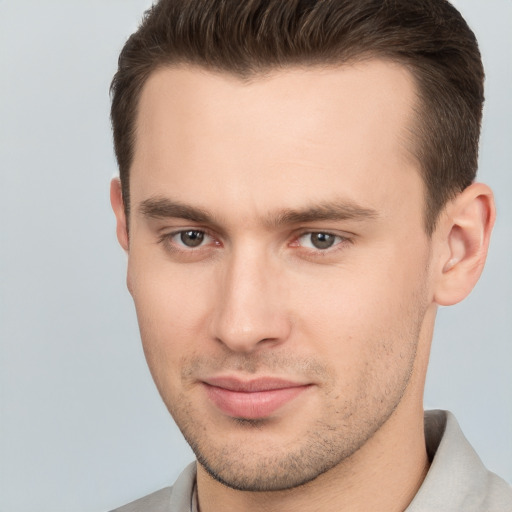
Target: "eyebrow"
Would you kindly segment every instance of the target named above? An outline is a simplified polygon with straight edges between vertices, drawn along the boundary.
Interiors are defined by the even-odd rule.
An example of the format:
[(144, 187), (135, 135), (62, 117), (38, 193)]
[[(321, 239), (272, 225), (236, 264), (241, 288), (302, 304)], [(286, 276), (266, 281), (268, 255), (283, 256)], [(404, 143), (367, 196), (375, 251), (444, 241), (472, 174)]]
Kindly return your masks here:
[(376, 219), (378, 215), (377, 211), (373, 209), (360, 206), (350, 201), (332, 201), (318, 204), (302, 209), (285, 209), (272, 216), (267, 219), (267, 224), (273, 227), (278, 227), (283, 225), (305, 223), (320, 221), (333, 221), (354, 220), (359, 221)]
[[(344, 200), (323, 202), (312, 206), (298, 209), (283, 209), (265, 216), (264, 223), (268, 228), (277, 228), (288, 225), (321, 221), (335, 221), (352, 220), (359, 221), (370, 220), (378, 218), (378, 212), (374, 209), (363, 207), (351, 201)], [(168, 198), (157, 197), (143, 200), (139, 207), (139, 211), (144, 217), (157, 219), (172, 218), (178, 218), (188, 220), (192, 222), (215, 225), (220, 225), (214, 215), (203, 209), (185, 204)]]
[(170, 218), (180, 218), (199, 223), (213, 223), (213, 216), (206, 211), (200, 208), (190, 206), (183, 203), (165, 198), (158, 197), (156, 198), (150, 198), (142, 201), (139, 207), (139, 211), (144, 217), (157, 219)]

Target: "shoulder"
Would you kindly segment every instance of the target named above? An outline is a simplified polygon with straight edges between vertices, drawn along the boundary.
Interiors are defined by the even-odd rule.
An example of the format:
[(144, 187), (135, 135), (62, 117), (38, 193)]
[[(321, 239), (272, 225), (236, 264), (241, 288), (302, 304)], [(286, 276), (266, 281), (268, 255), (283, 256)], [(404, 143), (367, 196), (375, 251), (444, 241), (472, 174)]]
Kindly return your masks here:
[(486, 493), (482, 503), (482, 510), (485, 510), (501, 512), (512, 512), (512, 486), (495, 474), (489, 471), (488, 472), (486, 486)]
[(169, 505), (172, 489), (172, 487), (166, 487), (130, 503), (110, 511), (113, 512), (169, 512)]
[(512, 512), (512, 487), (486, 468), (463, 434), (454, 416), (449, 411), (428, 411), (425, 416), (425, 431), (427, 451), (431, 460), (431, 466), (423, 483), (406, 512), (421, 512), (437, 510), (475, 512)]
[(196, 467), (195, 463), (191, 463), (182, 472), (172, 487), (166, 487), (130, 503), (110, 511), (113, 512), (188, 512), (193, 509), (191, 507), (195, 493)]

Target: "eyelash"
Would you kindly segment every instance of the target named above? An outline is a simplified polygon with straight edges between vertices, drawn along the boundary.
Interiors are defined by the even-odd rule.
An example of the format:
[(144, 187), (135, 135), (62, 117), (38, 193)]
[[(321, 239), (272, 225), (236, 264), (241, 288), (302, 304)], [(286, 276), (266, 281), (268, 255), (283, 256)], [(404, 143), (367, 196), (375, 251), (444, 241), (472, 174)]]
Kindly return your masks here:
[(174, 238), (185, 233), (190, 232), (200, 233), (205, 236), (210, 238), (216, 241), (215, 245), (220, 246), (220, 242), (218, 242), (214, 236), (204, 229), (194, 229), (183, 229), (169, 233), (166, 233), (160, 236), (158, 243), (162, 243), (168, 250), (175, 252), (188, 253), (197, 252), (205, 247), (203, 244), (199, 245), (197, 248), (182, 246), (173, 241)]
[[(340, 235), (326, 231), (308, 231), (301, 234), (295, 238), (294, 242), (291, 243), (290, 246), (295, 247), (301, 247), (309, 251), (313, 251), (316, 253), (325, 254), (335, 250), (338, 246), (343, 245), (347, 242), (349, 242), (349, 239)], [(315, 247), (305, 247), (304, 245), (300, 245), (300, 240), (307, 237), (311, 237), (313, 235), (323, 235), (329, 237), (334, 237), (333, 244), (328, 247), (323, 248), (323, 249)], [(310, 245), (314, 245), (312, 241)]]
[[(296, 236), (294, 236), (293, 240), (288, 246), (305, 249), (308, 253), (323, 256), (325, 256), (335, 251), (343, 249), (348, 244), (354, 243), (351, 238), (327, 231), (302, 231)], [(217, 240), (215, 236), (204, 229), (182, 229), (174, 232), (164, 234), (159, 238), (158, 243), (162, 243), (169, 251), (185, 254), (190, 254), (199, 252), (208, 245), (202, 243), (195, 248), (182, 245), (172, 241), (174, 238), (188, 232), (192, 232), (199, 233), (213, 240), (215, 246), (221, 246), (221, 243)], [(318, 235), (320, 234), (335, 237), (335, 241), (332, 246), (323, 249), (313, 248), (306, 248), (301, 245), (299, 241), (303, 238), (309, 235)]]

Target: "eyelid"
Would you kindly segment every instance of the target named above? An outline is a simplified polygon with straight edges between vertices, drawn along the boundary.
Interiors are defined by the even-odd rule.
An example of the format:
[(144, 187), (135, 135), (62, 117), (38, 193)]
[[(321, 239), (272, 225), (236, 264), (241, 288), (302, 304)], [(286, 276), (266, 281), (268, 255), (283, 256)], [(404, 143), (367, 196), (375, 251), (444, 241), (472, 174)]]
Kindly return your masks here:
[(303, 236), (314, 234), (324, 234), (329, 235), (343, 239), (349, 239), (355, 237), (355, 235), (351, 233), (345, 231), (341, 231), (334, 229), (310, 228), (305, 229), (301, 229), (296, 231), (296, 235), (295, 233), (293, 237), (297, 239)]
[[(302, 230), (294, 237), (290, 246), (298, 249), (302, 249), (309, 252), (320, 254), (326, 254), (343, 248), (348, 244), (352, 244), (355, 235), (344, 232), (340, 233), (335, 230), (311, 229)], [(300, 243), (300, 239), (309, 235), (313, 235), (314, 234), (323, 234), (332, 236), (340, 240), (329, 247), (324, 249), (322, 249), (311, 247), (305, 247)]]
[[(212, 234), (209, 230), (202, 227), (193, 227), (185, 227), (162, 233), (158, 239), (158, 243), (162, 243), (170, 250), (186, 252), (194, 252), (203, 249), (214, 241), (216, 246), (221, 244), (217, 237)], [(189, 231), (193, 231), (203, 233), (205, 237), (206, 243), (205, 241), (196, 247), (189, 247), (174, 240), (175, 237)], [(211, 239), (209, 243), (207, 239)]]
[[(321, 255), (327, 255), (327, 254), (343, 248), (348, 244), (353, 244), (354, 234), (345, 232), (340, 233), (336, 230), (309, 228), (298, 230), (292, 235), (291, 240), (288, 246), (297, 250), (301, 249), (310, 253), (315, 253)], [(213, 241), (215, 246), (220, 247), (223, 245), (218, 235), (213, 233), (208, 228), (193, 226), (187, 226), (167, 231), (161, 233), (157, 242), (165, 245), (168, 250), (186, 253), (196, 253), (209, 247), (211, 247)], [(324, 249), (305, 247), (299, 242), (300, 238), (313, 234), (327, 234), (339, 239), (333, 246)], [(177, 243), (173, 238), (187, 231), (196, 231), (204, 234), (207, 241), (196, 247), (189, 247), (183, 244)]]

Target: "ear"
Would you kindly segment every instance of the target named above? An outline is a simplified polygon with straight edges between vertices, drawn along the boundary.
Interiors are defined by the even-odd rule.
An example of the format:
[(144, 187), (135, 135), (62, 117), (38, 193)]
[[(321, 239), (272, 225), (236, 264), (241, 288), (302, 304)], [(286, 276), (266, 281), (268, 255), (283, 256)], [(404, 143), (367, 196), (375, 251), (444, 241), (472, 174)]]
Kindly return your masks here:
[(128, 252), (129, 248), (129, 242), (127, 226), (127, 222), (124, 207), (121, 184), (119, 178), (112, 178), (110, 189), (110, 199), (112, 208), (116, 218), (116, 230), (118, 241), (123, 249)]
[(483, 269), (487, 255), (491, 232), (495, 219), (495, 205), (492, 191), (487, 185), (476, 183), (469, 186), (447, 205), (434, 235), (439, 253), (436, 263), (437, 276), (434, 294), (434, 299), (437, 304), (446, 306), (456, 304), (465, 298), (472, 290), (479, 278)]

